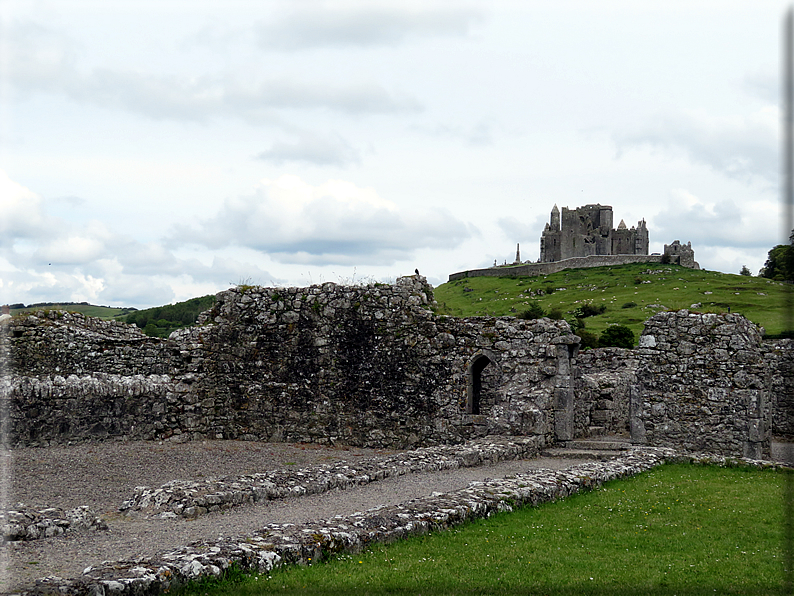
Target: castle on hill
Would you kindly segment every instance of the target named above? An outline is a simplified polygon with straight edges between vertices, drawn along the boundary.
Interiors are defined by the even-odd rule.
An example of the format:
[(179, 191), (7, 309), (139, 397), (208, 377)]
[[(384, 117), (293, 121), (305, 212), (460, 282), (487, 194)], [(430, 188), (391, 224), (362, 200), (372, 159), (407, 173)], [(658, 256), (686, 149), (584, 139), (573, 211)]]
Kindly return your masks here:
[(519, 247), (517, 246), (515, 262), (484, 268), (450, 274), (449, 281), (476, 276), (525, 276), (544, 275), (565, 269), (607, 266), (642, 262), (649, 263), (669, 263), (699, 270), (699, 265), (695, 260), (691, 242), (683, 244), (676, 240), (665, 246), (663, 254), (649, 254), (649, 233), (644, 219), (629, 229), (623, 220), (614, 229), (612, 207), (607, 205), (590, 204), (572, 209), (563, 206), (561, 213), (556, 203), (551, 212), (550, 220), (542, 231), (540, 241), (540, 257), (537, 262), (521, 261)]
[(598, 204), (591, 204), (571, 210), (566, 207), (562, 207), (562, 214), (555, 203), (551, 213), (550, 222), (546, 224), (540, 239), (540, 262), (553, 262), (575, 257), (584, 257), (594, 255), (649, 255), (649, 235), (645, 220), (639, 221), (637, 227), (628, 228), (622, 219), (617, 229), (613, 228), (613, 216), (612, 207)]

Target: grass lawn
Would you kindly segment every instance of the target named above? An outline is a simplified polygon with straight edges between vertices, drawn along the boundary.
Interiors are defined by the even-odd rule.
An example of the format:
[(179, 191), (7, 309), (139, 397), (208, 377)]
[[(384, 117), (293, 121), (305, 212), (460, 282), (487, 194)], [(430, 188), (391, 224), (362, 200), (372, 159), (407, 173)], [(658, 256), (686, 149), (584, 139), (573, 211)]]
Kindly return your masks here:
[(765, 327), (767, 334), (778, 334), (785, 330), (785, 293), (792, 290), (791, 285), (757, 277), (748, 277), (711, 271), (687, 269), (676, 265), (646, 264), (631, 264), (618, 266), (567, 270), (545, 276), (508, 278), (476, 277), (445, 283), (434, 290), (439, 313), (460, 316), (494, 315), (499, 316), (515, 316), (527, 307), (532, 300), (537, 300), (547, 312), (558, 307), (566, 320), (573, 321), (573, 311), (584, 303), (607, 305), (606, 313), (584, 319), (587, 330), (600, 334), (610, 323), (629, 326), (638, 338), (645, 320), (658, 311), (686, 308), (698, 312), (727, 312), (728, 308)]
[(371, 551), (305, 567), (292, 567), (253, 577), (191, 587), (190, 594), (249, 596), (264, 594), (366, 595), (371, 594), (503, 594), (614, 595), (779, 594), (782, 586), (782, 529), (784, 472), (682, 465), (666, 465), (633, 478), (605, 484), (601, 489), (542, 506), (499, 515), (450, 531), (374, 547)]

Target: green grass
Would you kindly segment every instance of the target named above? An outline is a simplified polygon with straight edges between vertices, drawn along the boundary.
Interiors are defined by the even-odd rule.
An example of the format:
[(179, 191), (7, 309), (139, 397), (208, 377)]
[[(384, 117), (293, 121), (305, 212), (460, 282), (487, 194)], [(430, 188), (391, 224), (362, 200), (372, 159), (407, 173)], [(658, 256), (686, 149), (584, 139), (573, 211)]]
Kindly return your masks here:
[(65, 310), (71, 312), (77, 312), (88, 316), (95, 317), (106, 320), (115, 319), (122, 320), (136, 309), (130, 308), (98, 306), (89, 304), (68, 303), (58, 304), (53, 303), (45, 306), (32, 306), (21, 308), (14, 308), (10, 310), (10, 314), (14, 315), (42, 310)]
[(263, 575), (192, 587), (188, 594), (250, 596), (264, 594), (364, 595), (369, 594), (494, 594), (623, 595), (768, 594), (781, 593), (782, 569), (783, 472), (668, 464), (627, 480), (614, 481), (597, 490), (554, 503), (500, 515), (450, 531), (374, 547), (371, 551), (305, 567), (289, 567)]
[[(517, 316), (535, 298), (546, 311), (558, 307), (566, 320), (573, 321), (573, 311), (584, 302), (607, 305), (605, 314), (584, 319), (587, 330), (599, 334), (610, 324), (628, 325), (638, 338), (645, 320), (658, 311), (686, 308), (698, 312), (727, 312), (728, 307), (765, 328), (768, 335), (777, 335), (784, 331), (785, 320), (784, 293), (792, 290), (790, 285), (761, 278), (690, 269), (674, 265), (648, 264), (632, 264), (620, 266), (567, 270), (545, 276), (508, 278), (476, 277), (445, 283), (434, 290), (439, 313), (465, 317), (482, 315)], [(544, 295), (533, 298), (528, 293), (543, 290)], [(638, 305), (627, 309), (621, 306), (634, 301)], [(698, 302), (700, 307), (692, 308)]]

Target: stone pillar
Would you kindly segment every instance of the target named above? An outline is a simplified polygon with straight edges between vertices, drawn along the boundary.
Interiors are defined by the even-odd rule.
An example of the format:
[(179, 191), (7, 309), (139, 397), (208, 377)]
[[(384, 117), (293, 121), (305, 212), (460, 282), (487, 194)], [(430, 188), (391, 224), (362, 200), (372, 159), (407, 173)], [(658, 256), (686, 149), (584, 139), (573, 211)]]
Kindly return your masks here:
[(557, 365), (557, 373), (555, 378), (554, 399), (555, 439), (562, 442), (572, 440), (574, 431), (574, 388), (572, 367), (575, 363), (574, 357), (578, 351), (579, 345), (575, 335), (555, 337), (552, 341), (555, 346)]
[(630, 435), (632, 444), (640, 445), (646, 443), (646, 430), (642, 416), (643, 400), (640, 386), (636, 384), (631, 384), (630, 389), (629, 416)]
[(766, 427), (764, 418), (765, 402), (765, 392), (757, 389), (750, 397), (748, 408), (747, 439), (743, 448), (743, 456), (752, 459), (763, 459), (765, 455), (769, 456), (769, 442), (766, 438)]

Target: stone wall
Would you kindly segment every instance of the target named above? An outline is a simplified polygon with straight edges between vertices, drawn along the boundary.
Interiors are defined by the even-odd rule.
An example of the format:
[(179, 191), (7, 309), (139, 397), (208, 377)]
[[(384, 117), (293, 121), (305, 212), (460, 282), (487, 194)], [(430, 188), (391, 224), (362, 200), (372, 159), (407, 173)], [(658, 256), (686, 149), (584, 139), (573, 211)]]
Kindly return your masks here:
[(592, 255), (584, 257), (574, 257), (554, 262), (528, 263), (517, 265), (507, 265), (481, 269), (470, 270), (454, 273), (449, 276), (449, 282), (470, 277), (490, 276), (495, 277), (517, 277), (546, 275), (567, 269), (612, 266), (636, 263), (661, 263), (662, 255)]
[(766, 374), (772, 411), (772, 434), (777, 438), (794, 442), (794, 348), (794, 342), (790, 339), (777, 339), (762, 342), (763, 360), (768, 370)]
[(459, 442), (487, 435), (533, 436), (539, 446), (593, 435), (630, 433), (635, 443), (751, 457), (768, 456), (770, 435), (794, 439), (791, 340), (762, 342), (761, 330), (739, 315), (696, 314), (685, 311), (659, 313), (650, 318), (636, 350), (609, 348), (578, 353), (578, 341), (564, 321), (484, 317), (464, 319), (434, 315), (432, 290), (419, 275), (388, 285), (349, 287), (327, 284), (302, 288), (238, 287), (219, 294), (214, 308), (203, 314), (197, 326), (176, 332), (167, 340), (146, 337), (133, 327), (65, 313), (42, 312), (3, 323), (12, 369), (0, 382), (11, 417), (10, 441), (22, 446), (117, 438), (170, 440), (225, 439), (329, 443), (398, 448)]
[(576, 359), (574, 422), (576, 438), (593, 436), (614, 435), (627, 435), (629, 431), (629, 408), (631, 387), (636, 381), (637, 360), (633, 350), (613, 347), (609, 348), (594, 349), (580, 352)]
[(3, 386), (10, 399), (11, 441), (22, 446), (119, 437), (176, 441), (225, 438), (399, 447), (456, 442), (488, 434), (536, 435), (544, 445), (559, 436), (572, 436), (573, 381), (569, 364), (578, 344), (565, 322), (490, 318), (460, 319), (433, 315), (432, 288), (418, 275), (387, 285), (344, 287), (329, 283), (305, 288), (262, 288), (242, 286), (220, 293), (212, 310), (202, 315), (197, 326), (176, 332), (167, 340), (148, 338), (132, 327), (64, 313), (42, 312), (8, 323), (12, 369)]
[(676, 446), (689, 450), (759, 458), (769, 455), (772, 420), (769, 387), (773, 364), (765, 362), (761, 330), (742, 316), (734, 314), (700, 314), (681, 311), (657, 313), (647, 321), (637, 351), (636, 386), (631, 386), (630, 420), (632, 441), (657, 446)]

